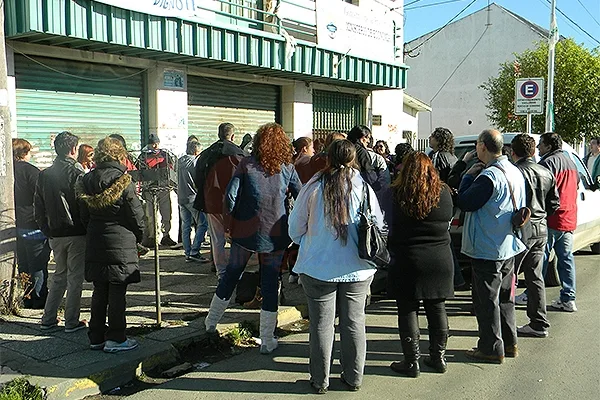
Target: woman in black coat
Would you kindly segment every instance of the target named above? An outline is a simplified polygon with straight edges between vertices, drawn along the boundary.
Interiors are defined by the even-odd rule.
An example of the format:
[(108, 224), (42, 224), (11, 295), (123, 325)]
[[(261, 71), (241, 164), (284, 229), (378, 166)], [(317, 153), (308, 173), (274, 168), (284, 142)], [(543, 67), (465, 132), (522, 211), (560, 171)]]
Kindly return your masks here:
[[(139, 346), (134, 339), (128, 339), (125, 334), (126, 324), (125, 312), (127, 284), (140, 282), (140, 274), (138, 264), (137, 244), (142, 240), (144, 217), (142, 206), (135, 192), (135, 187), (124, 163), (128, 155), (119, 140), (108, 137), (99, 141), (94, 156), (96, 168), (82, 177), (76, 185), (76, 192), (81, 205), (82, 220), (87, 227), (85, 278), (94, 284), (88, 335), (91, 349), (109, 352), (119, 352), (133, 349)], [(108, 328), (105, 327), (108, 307)]]
[(439, 373), (446, 372), (445, 351), (448, 334), (448, 324), (445, 306), (445, 299), (453, 296), (453, 261), (450, 245), (449, 224), (453, 214), (453, 205), (449, 189), (440, 179), (439, 175), (429, 158), (423, 153), (417, 152), (406, 155), (398, 176), (391, 188), (393, 198), (391, 215), (388, 219), (390, 226), (388, 245), (393, 256), (393, 260), (389, 268), (389, 293), (396, 299), (398, 310), (398, 326), (405, 360), (400, 362), (394, 362), (390, 367), (395, 371), (404, 375), (415, 377), (419, 376), (419, 337), (418, 314), (419, 305), (422, 300), (427, 317), (430, 346), (430, 357), (425, 358), (425, 363)]

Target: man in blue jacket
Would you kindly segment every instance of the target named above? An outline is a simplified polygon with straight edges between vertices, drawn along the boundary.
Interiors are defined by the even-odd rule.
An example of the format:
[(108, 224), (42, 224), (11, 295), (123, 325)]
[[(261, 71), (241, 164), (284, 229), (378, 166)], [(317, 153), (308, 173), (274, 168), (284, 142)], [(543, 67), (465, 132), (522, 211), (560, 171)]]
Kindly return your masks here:
[(502, 363), (505, 357), (517, 357), (517, 338), (514, 297), (515, 286), (514, 265), (515, 256), (526, 249), (525, 245), (518, 239), (513, 231), (512, 216), (515, 210), (525, 206), (526, 199), (524, 178), (521, 172), (502, 154), (503, 142), (502, 134), (496, 130), (484, 130), (478, 137), (476, 148), (478, 159), (482, 161), (471, 167), (464, 176), (461, 182), (457, 199), (457, 206), (466, 213), (462, 239), (462, 253), (472, 258), (473, 278), (473, 301), (479, 328), (479, 340), (476, 348), (466, 352), (467, 357), (483, 362)]

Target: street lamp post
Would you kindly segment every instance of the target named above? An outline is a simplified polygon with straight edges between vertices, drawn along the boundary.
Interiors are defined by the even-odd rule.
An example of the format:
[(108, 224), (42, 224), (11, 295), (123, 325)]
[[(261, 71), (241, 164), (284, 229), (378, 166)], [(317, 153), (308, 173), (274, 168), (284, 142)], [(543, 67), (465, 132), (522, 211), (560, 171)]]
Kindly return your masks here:
[(556, 16), (555, 12), (556, 8), (556, 0), (552, 0), (551, 3), (550, 31), (549, 36), (548, 69), (548, 81), (546, 103), (546, 108), (545, 131), (550, 132), (554, 130), (554, 104), (553, 100), (554, 82), (555, 47), (558, 40), (558, 28), (556, 22)]

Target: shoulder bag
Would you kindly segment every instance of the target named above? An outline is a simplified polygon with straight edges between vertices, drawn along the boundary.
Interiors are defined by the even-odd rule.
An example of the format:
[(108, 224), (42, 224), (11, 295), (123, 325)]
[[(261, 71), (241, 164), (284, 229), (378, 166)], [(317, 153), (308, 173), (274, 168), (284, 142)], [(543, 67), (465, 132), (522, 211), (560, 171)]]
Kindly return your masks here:
[(359, 211), (358, 234), (358, 252), (360, 258), (373, 262), (377, 267), (384, 268), (390, 263), (390, 255), (387, 246), (386, 238), (379, 229), (377, 225), (374, 217), (371, 213), (370, 196), (367, 184), (363, 181), (363, 186), (362, 197)]
[(510, 194), (513, 206), (513, 214), (511, 218), (511, 221), (513, 228), (514, 233), (526, 244), (527, 240), (531, 237), (531, 227), (530, 223), (531, 211), (527, 206), (517, 209), (516, 201), (514, 195), (513, 189), (508, 178), (504, 169), (495, 163), (492, 167), (495, 167), (501, 171), (504, 175), (506, 179)]

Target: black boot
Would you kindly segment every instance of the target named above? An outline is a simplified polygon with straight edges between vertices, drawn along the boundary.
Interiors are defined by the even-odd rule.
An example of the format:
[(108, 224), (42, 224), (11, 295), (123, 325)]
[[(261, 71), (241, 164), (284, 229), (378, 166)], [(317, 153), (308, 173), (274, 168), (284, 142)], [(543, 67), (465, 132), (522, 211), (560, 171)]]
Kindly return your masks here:
[(392, 370), (400, 374), (415, 378), (419, 376), (420, 372), (419, 362), (420, 354), (419, 340), (420, 338), (419, 331), (412, 333), (406, 332), (400, 332), (401, 342), (404, 355), (404, 360), (399, 362), (395, 362), (390, 365)]
[(447, 370), (447, 365), (445, 357), (445, 354), (448, 336), (448, 330), (432, 329), (429, 334), (429, 343), (430, 341), (429, 351), (430, 355), (424, 359), (424, 364), (434, 369), (438, 373), (445, 373)]

